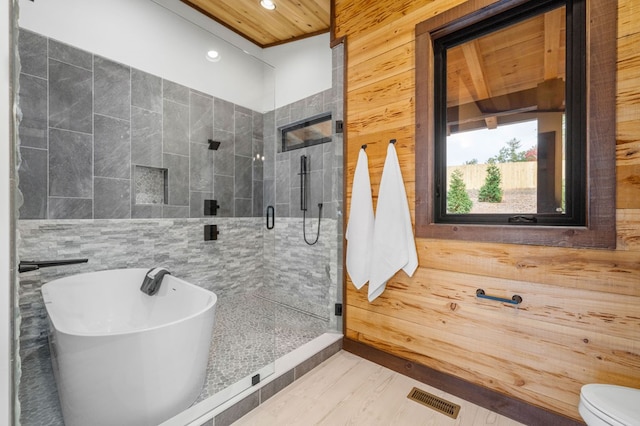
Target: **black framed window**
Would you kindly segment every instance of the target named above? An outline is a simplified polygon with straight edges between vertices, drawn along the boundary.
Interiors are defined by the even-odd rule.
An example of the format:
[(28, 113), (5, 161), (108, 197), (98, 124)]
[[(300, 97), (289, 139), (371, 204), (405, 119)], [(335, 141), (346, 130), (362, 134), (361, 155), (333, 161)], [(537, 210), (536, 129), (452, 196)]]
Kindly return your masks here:
[[(615, 150), (616, 0), (481, 0), (462, 4), (416, 25), (416, 141), (415, 216), (417, 237), (556, 246), (616, 248), (615, 219)], [(449, 137), (470, 134), (480, 126), (491, 132), (513, 126), (533, 129), (533, 142), (517, 134), (500, 137), (501, 147), (482, 154), (474, 154), (472, 145), (464, 145), (459, 158)], [(507, 171), (508, 167), (521, 169), (520, 174), (535, 175), (535, 189), (528, 194), (535, 201), (523, 207), (513, 203), (513, 195), (507, 191), (523, 179)], [(506, 196), (499, 202), (477, 201), (485, 179), (494, 182), (488, 193)], [(534, 87), (519, 87), (512, 79), (530, 80), (526, 71), (530, 65), (539, 73)], [(480, 176), (474, 182), (462, 169), (475, 169)], [(481, 212), (469, 207), (467, 196), (474, 202), (485, 207)], [(536, 60), (527, 59), (534, 50), (541, 52)], [(485, 139), (474, 135), (470, 140), (475, 143)], [(519, 39), (527, 40), (529, 44), (516, 44)]]
[(329, 142), (332, 140), (332, 121), (331, 114), (327, 113), (305, 119), (280, 128), (281, 136), (281, 148), (282, 152), (288, 151), (301, 148)]
[(509, 225), (582, 226), (586, 225), (585, 89), (585, 15), (583, 2), (571, 0), (544, 0), (527, 3), (440, 37), (433, 36), (434, 64), (434, 105), (435, 159), (434, 218), (437, 223), (505, 224)]

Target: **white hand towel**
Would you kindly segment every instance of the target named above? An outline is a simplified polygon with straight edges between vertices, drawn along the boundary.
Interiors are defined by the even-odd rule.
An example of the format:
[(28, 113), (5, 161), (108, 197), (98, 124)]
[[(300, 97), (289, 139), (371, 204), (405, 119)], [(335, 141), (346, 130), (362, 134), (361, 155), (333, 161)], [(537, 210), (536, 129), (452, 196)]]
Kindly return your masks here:
[(368, 167), (368, 159), (365, 149), (361, 149), (358, 158), (354, 175), (351, 198), (350, 213), (345, 236), (347, 240), (346, 265), (348, 273), (355, 287), (359, 289), (369, 280), (372, 243), (373, 239), (374, 217), (371, 189)]
[(376, 208), (371, 266), (368, 291), (368, 298), (370, 302), (376, 298), (384, 291), (387, 281), (401, 269), (409, 276), (413, 275), (418, 265), (418, 260), (406, 192), (394, 144), (390, 143), (388, 149), (380, 184), (378, 199)]

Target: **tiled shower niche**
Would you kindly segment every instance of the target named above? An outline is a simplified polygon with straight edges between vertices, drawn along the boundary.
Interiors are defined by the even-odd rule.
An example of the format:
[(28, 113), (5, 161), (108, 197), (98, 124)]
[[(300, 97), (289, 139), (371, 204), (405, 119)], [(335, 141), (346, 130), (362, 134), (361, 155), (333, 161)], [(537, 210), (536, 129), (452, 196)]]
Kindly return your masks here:
[(167, 169), (139, 166), (135, 165), (134, 168), (134, 203), (138, 205), (149, 204), (166, 204), (168, 199), (168, 182)]

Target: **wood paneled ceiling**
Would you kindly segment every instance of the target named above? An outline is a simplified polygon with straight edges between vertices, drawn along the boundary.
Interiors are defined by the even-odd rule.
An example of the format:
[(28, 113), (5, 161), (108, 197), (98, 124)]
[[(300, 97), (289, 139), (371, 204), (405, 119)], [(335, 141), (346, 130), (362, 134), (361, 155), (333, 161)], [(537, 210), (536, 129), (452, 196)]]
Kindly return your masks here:
[(260, 5), (260, 0), (181, 0), (192, 7), (262, 48), (268, 47), (328, 32), (330, 28), (330, 0), (273, 0), (276, 6), (275, 10), (267, 10)]

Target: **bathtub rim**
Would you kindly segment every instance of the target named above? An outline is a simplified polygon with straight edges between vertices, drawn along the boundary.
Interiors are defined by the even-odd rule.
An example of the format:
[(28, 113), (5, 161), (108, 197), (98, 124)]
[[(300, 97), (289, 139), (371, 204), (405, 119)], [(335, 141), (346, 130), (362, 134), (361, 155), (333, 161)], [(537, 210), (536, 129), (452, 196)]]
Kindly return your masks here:
[(207, 304), (202, 308), (187, 316), (171, 321), (150, 327), (121, 331), (98, 332), (94, 331), (90, 332), (81, 332), (68, 329), (64, 327), (59, 327), (50, 313), (49, 306), (53, 303), (50, 299), (47, 301), (49, 294), (48, 287), (52, 284), (72, 278), (88, 275), (93, 275), (111, 271), (140, 271), (147, 272), (148, 268), (119, 268), (115, 269), (107, 269), (70, 275), (50, 281), (42, 285), (40, 289), (42, 300), (44, 305), (48, 320), (55, 332), (64, 334), (69, 336), (88, 337), (111, 337), (133, 335), (140, 333), (153, 331), (172, 326), (192, 319), (205, 314), (209, 309), (215, 309), (218, 299), (217, 293), (187, 281), (181, 278), (171, 275), (171, 277), (189, 287), (195, 288), (198, 291), (206, 292), (210, 298)]

